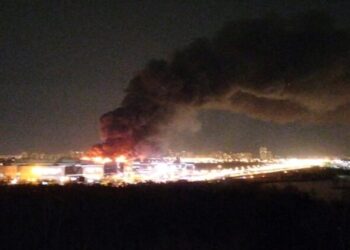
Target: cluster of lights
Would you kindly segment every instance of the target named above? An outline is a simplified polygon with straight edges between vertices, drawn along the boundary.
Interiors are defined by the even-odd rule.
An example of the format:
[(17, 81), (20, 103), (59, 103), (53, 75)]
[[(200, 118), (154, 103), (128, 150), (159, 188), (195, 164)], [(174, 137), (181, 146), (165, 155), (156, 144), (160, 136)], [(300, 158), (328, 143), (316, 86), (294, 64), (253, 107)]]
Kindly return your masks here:
[[(104, 164), (109, 163), (113, 161), (112, 158), (104, 157), (91, 157), (85, 156), (80, 159), (86, 161), (91, 161), (98, 164)], [(119, 156), (114, 158), (115, 163), (116, 162), (123, 163), (127, 162), (127, 158), (123, 155), (121, 155)]]
[[(54, 183), (64, 184), (70, 181), (75, 181), (78, 177), (83, 177), (87, 183), (105, 183), (118, 185), (142, 183), (147, 182), (162, 183), (180, 181), (180, 180), (189, 182), (221, 180), (228, 178), (253, 178), (261, 175), (278, 172), (285, 172), (302, 169), (310, 168), (315, 166), (324, 167), (329, 161), (329, 159), (283, 159), (270, 163), (262, 165), (243, 167), (224, 168), (220, 165), (210, 170), (196, 169), (193, 164), (180, 163), (178, 164), (168, 161), (162, 161), (145, 164), (141, 167), (129, 162), (127, 158), (123, 156), (119, 156), (112, 160), (108, 158), (96, 157), (91, 158), (87, 157), (82, 158), (82, 160), (93, 162), (92, 164), (81, 164), (75, 166), (82, 169), (79, 174), (70, 175), (65, 172), (65, 166), (33, 166), (19, 167), (19, 169), (9, 183), (14, 184), (25, 181), (34, 183), (39, 181), (46, 182), (50, 179)], [(104, 164), (109, 163), (114, 161), (117, 164), (123, 163), (123, 170), (112, 174), (106, 175), (104, 171)]]
[(169, 168), (163, 165), (155, 170), (152, 175), (140, 175), (135, 179), (141, 182), (149, 181), (156, 182), (171, 182), (181, 180), (185, 180), (190, 182), (199, 181), (207, 181), (220, 180), (228, 178), (254, 178), (254, 176), (272, 173), (281, 172), (286, 172), (296, 170), (305, 169), (317, 166), (320, 167), (324, 167), (329, 160), (327, 159), (285, 159), (270, 164), (255, 166), (245, 167), (223, 168), (219, 164), (216, 169), (204, 170), (192, 170), (182, 169), (182, 171), (174, 171), (174, 168)]

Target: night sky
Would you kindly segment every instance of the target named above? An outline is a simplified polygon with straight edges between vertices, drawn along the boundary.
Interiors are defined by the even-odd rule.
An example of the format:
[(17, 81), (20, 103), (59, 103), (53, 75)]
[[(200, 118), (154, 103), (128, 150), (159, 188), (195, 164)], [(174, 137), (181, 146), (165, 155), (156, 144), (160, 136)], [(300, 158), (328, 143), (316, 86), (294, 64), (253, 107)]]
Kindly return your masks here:
[[(123, 92), (131, 78), (152, 58), (169, 58), (175, 49), (183, 47), (197, 37), (210, 37), (228, 21), (244, 18), (264, 16), (272, 12), (287, 16), (310, 9), (319, 9), (327, 11), (341, 27), (350, 24), (350, 4), (345, 1), (300, 1), (300, 5), (292, 1), (116, 1), (112, 4), (107, 1), (48, 1), (44, 5), (37, 1), (4, 1), (0, 2), (0, 154), (17, 153), (24, 151), (59, 152), (73, 150), (87, 149), (99, 140), (98, 120), (102, 114), (117, 107), (124, 96)], [(281, 155), (336, 154), (350, 154), (350, 125), (315, 125), (295, 123), (282, 125), (253, 119), (241, 114), (234, 114), (221, 111), (204, 111), (199, 114), (201, 129), (196, 132), (178, 133), (169, 143), (174, 150), (182, 149), (195, 151), (218, 150), (256, 152), (259, 146), (264, 145)]]

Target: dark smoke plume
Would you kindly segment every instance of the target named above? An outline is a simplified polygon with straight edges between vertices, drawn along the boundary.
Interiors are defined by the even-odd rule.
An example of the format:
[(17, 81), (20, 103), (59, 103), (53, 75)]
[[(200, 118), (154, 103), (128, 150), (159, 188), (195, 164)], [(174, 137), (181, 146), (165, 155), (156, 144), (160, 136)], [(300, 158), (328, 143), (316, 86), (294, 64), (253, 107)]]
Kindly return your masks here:
[(349, 61), (350, 36), (348, 31), (336, 27), (329, 16), (318, 12), (311, 12), (292, 18), (273, 17), (237, 21), (227, 24), (213, 39), (199, 39), (175, 53), (170, 61), (160, 60), (151, 61), (129, 84), (126, 90), (126, 95), (119, 108), (103, 115), (100, 121), (103, 144), (95, 146), (93, 151), (108, 155), (135, 152), (155, 148), (159, 136), (177, 117), (182, 107), (221, 109), (244, 114), (258, 119), (281, 123), (296, 122), (321, 123), (325, 122), (340, 123), (350, 123), (350, 80)]

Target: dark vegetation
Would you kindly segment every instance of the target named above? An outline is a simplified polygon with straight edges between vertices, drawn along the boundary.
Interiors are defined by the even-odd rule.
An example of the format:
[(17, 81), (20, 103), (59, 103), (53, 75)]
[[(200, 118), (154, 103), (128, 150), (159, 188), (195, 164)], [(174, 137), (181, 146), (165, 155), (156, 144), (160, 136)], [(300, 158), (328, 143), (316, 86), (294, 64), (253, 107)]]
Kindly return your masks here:
[(219, 183), (194, 184), (182, 183), (162, 185), (148, 184), (118, 188), (99, 186), (83, 186), (79, 185), (57, 186), (0, 186), (0, 207), (1, 249), (350, 249), (350, 204), (346, 200), (331, 203), (315, 199), (292, 188), (280, 190), (272, 188), (263, 188), (256, 183), (237, 184), (231, 181)]
[(263, 174), (259, 175), (257, 179), (248, 179), (244, 180), (244, 182), (248, 181), (257, 183), (267, 182), (265, 183), (285, 182), (289, 182), (293, 181), (294, 182), (298, 181), (303, 182), (308, 181), (306, 182), (314, 181), (329, 180), (333, 181), (334, 185), (336, 185), (341, 181), (339, 177), (341, 176), (350, 178), (350, 174), (349, 170), (338, 169), (326, 168), (322, 168), (315, 166), (315, 167), (307, 169), (294, 170), (290, 171), (284, 171), (273, 173), (267, 174)]

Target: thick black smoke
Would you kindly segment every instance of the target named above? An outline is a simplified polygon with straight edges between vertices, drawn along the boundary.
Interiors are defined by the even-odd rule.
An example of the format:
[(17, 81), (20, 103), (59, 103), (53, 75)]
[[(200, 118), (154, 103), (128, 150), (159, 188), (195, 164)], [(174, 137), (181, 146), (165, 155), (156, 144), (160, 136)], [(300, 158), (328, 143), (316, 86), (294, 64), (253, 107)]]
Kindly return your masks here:
[(158, 60), (152, 61), (132, 80), (126, 90), (126, 95), (119, 108), (101, 116), (101, 134), (105, 143), (94, 148), (107, 154), (116, 154), (144, 150), (155, 145), (159, 134), (175, 120), (182, 107), (222, 109), (246, 115), (263, 120), (281, 123), (294, 122), (317, 122), (350, 123), (350, 80), (349, 61), (350, 36), (348, 31), (336, 27), (329, 16), (321, 13), (312, 12), (291, 18), (273, 17), (235, 21), (228, 24), (212, 39), (198, 39), (185, 48), (176, 52), (170, 61)]

